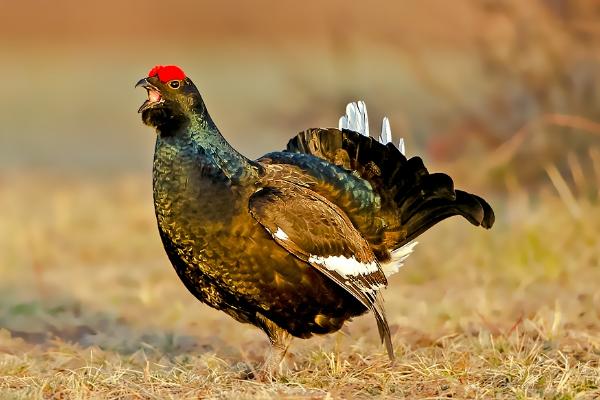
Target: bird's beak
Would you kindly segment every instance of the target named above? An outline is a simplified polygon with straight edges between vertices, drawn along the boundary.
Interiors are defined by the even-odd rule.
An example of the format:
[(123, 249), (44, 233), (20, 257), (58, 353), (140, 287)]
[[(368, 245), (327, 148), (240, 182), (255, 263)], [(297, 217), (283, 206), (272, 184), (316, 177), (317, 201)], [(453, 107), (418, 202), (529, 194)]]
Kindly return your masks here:
[(135, 88), (140, 87), (140, 86), (144, 87), (149, 84), (147, 78), (142, 78), (136, 83)]
[(147, 78), (142, 78), (136, 83), (135, 88), (140, 87), (140, 86), (146, 89), (148, 94), (148, 98), (141, 106), (138, 110), (138, 113), (144, 112), (143, 111), (163, 102), (162, 96), (158, 88), (149, 82)]

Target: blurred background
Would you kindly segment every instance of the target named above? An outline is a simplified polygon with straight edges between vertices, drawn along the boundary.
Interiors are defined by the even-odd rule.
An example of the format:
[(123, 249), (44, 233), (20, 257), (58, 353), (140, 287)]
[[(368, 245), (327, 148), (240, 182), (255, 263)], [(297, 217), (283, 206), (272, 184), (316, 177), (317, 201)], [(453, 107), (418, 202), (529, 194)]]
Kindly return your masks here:
[[(77, 0), (4, 2), (0, 27), (2, 89), (0, 167), (8, 169), (22, 168), (89, 173), (148, 171), (154, 132), (142, 126), (135, 111), (145, 95), (131, 86), (155, 64), (180, 64), (201, 90), (209, 108), (225, 136), (247, 155), (256, 156), (284, 146), (290, 136), (308, 127), (336, 125), (347, 101), (363, 98), (369, 106), (373, 130), (377, 132), (382, 115), (390, 117), (394, 133), (406, 136), (410, 152), (424, 152), (437, 162), (453, 162), (468, 155), (489, 157), (521, 129), (536, 137), (512, 157), (532, 152), (546, 161), (558, 161), (565, 150), (584, 151), (588, 140), (598, 139), (600, 68), (600, 5), (595, 0), (475, 1), (446, 2), (438, 0), (361, 3), (344, 1), (280, 3), (276, 1), (236, 2), (175, 1), (171, 3), (147, 1), (81, 3)], [(529, 156), (520, 168), (539, 179)]]
[[(457, 186), (486, 196), (497, 210), (497, 226), (490, 232), (477, 231), (458, 219), (426, 233), (421, 246), (394, 283), (405, 290), (389, 293), (393, 322), (402, 326), (412, 320), (426, 332), (467, 328), (478, 318), (469, 307), (478, 303), (480, 314), (511, 326), (519, 315), (531, 318), (565, 300), (563, 321), (576, 321), (581, 310), (600, 309), (600, 301), (591, 282), (600, 280), (598, 243), (600, 168), (600, 4), (597, 0), (329, 1), (284, 2), (272, 0), (244, 2), (105, 0), (101, 2), (2, 0), (0, 31), (0, 74), (2, 78), (0, 116), (0, 327), (32, 343), (42, 343), (49, 334), (84, 345), (117, 341), (116, 347), (140, 344), (130, 329), (161, 336), (164, 330), (198, 336), (208, 334), (194, 324), (206, 317), (235, 332), (240, 326), (196, 303), (179, 283), (163, 253), (155, 227), (151, 196), (151, 172), (154, 132), (142, 124), (137, 109), (147, 94), (132, 87), (155, 64), (179, 64), (198, 86), (214, 119), (226, 138), (244, 154), (254, 157), (283, 147), (294, 134), (308, 127), (335, 126), (347, 102), (363, 98), (368, 106), (372, 134), (379, 133), (381, 117), (389, 116), (394, 138), (405, 137), (408, 155), (421, 155), (431, 171), (446, 171), (454, 177)], [(597, 327), (600, 316), (595, 312), (585, 326)], [(587, 295), (579, 304), (575, 293)], [(113, 331), (110, 341), (101, 335)]]

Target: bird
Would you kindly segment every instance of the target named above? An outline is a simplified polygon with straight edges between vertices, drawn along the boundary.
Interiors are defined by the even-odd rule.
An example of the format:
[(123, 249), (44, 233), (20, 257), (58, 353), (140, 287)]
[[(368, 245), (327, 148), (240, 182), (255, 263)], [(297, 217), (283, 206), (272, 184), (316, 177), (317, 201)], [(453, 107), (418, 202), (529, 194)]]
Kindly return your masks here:
[(418, 236), (440, 221), (452, 216), (461, 216), (474, 225), (490, 229), (495, 219), (491, 206), (481, 197), (454, 188), (453, 180), (444, 173), (429, 173), (420, 157), (406, 157), (404, 141), (393, 144), (389, 120), (384, 117), (379, 138), (370, 137), (367, 108), (363, 101), (349, 103), (336, 128), (310, 128), (292, 137), (284, 150), (271, 152), (255, 160), (245, 157), (226, 140), (209, 114), (199, 90), (180, 67), (157, 65), (134, 86), (146, 89), (147, 98), (139, 109), (143, 123), (155, 129), (156, 137), (153, 164), (153, 199), (159, 234), (168, 258), (185, 287), (200, 301), (227, 314), (239, 322), (252, 324), (265, 332), (271, 345), (263, 366), (265, 371), (276, 372), (280, 368), (292, 339), (336, 332), (352, 318), (368, 313), (374, 316), (380, 337), (390, 359), (394, 361), (394, 349), (384, 307), (382, 290), (387, 287), (389, 276), (396, 272), (413, 250)]

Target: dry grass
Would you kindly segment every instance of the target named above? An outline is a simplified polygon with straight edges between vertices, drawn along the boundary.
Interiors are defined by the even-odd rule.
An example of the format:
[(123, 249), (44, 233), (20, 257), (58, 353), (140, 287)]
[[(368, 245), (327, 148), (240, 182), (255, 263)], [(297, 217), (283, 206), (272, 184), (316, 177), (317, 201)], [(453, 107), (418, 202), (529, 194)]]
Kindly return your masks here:
[(248, 371), (259, 364), (267, 348), (266, 340), (255, 328), (241, 325), (195, 301), (178, 280), (163, 253), (155, 230), (148, 179), (134, 176), (112, 180), (88, 182), (81, 179), (31, 174), (5, 174), (0, 180), (0, 205), (2, 224), (0, 228), (0, 398), (354, 398), (378, 396), (392, 398), (592, 398), (600, 396), (600, 294), (600, 249), (597, 244), (600, 227), (600, 208), (597, 202), (575, 195), (582, 218), (570, 212), (552, 186), (530, 200), (521, 189), (496, 202), (498, 225), (490, 232), (475, 230), (459, 219), (447, 222), (425, 234), (416, 252), (385, 293), (398, 359), (395, 365), (389, 365), (371, 317), (360, 318), (349, 325), (345, 332), (327, 337), (295, 341), (289, 361), (292, 372), (276, 382), (265, 385), (248, 378)]

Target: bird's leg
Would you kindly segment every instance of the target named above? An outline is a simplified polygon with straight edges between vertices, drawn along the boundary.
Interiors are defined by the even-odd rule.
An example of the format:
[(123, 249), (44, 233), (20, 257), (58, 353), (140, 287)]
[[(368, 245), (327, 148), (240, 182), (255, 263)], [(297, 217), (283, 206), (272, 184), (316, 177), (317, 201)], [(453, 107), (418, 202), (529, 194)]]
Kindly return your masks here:
[(257, 379), (263, 381), (270, 381), (279, 376), (284, 375), (286, 371), (285, 358), (288, 349), (292, 339), (292, 336), (286, 331), (271, 321), (259, 314), (261, 323), (261, 328), (267, 333), (271, 346), (263, 364), (258, 373)]
[(271, 344), (268, 355), (266, 356), (265, 361), (262, 367), (263, 371), (267, 373), (271, 378), (284, 375), (287, 370), (285, 360), (285, 356), (289, 347), (292, 337), (286, 331), (283, 337), (278, 337), (276, 341), (270, 338)]

